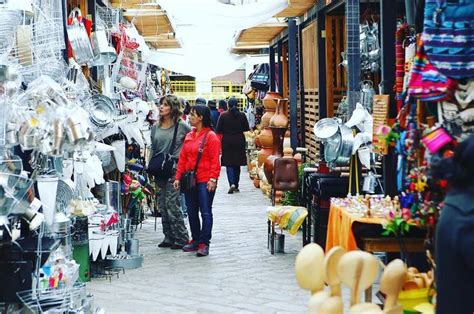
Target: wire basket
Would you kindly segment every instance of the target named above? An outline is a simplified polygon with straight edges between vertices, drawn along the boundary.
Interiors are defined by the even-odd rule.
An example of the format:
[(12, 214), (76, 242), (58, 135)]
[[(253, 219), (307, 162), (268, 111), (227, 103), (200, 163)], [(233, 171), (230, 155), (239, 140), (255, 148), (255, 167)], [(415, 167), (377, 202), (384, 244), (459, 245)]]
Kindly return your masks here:
[(102, 29), (110, 31), (119, 29), (119, 25), (121, 17), (121, 10), (112, 8), (104, 7), (97, 5), (96, 8), (96, 23), (98, 26), (98, 28), (102, 28)]
[(17, 295), (23, 305), (34, 313), (66, 313), (84, 308), (85, 303), (89, 302), (86, 290), (86, 283), (75, 283), (73, 287), (68, 288), (48, 289), (36, 289), (17, 292)]
[(126, 90), (134, 92), (139, 91), (144, 83), (145, 85), (147, 64), (142, 62), (137, 61), (134, 57), (137, 53), (127, 49), (123, 49), (118, 57), (117, 61), (114, 65), (112, 71), (112, 78), (113, 86), (121, 90)]

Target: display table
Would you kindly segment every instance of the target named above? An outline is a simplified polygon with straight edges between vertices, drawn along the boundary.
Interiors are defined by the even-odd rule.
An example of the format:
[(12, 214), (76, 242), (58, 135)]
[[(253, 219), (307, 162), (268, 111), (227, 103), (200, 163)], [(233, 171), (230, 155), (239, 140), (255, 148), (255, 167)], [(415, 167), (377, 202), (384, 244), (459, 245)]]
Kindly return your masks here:
[[(331, 203), (329, 214), (326, 247), (326, 252), (335, 246), (341, 246), (347, 251), (359, 249), (370, 252), (400, 252), (400, 244), (398, 239), (391, 237), (382, 237), (381, 233), (383, 230), (382, 224), (387, 220), (383, 218), (375, 218), (361, 217)], [(407, 252), (424, 252), (424, 231), (418, 228), (412, 228), (408, 235), (402, 239)]]
[(357, 249), (357, 243), (352, 228), (354, 222), (358, 222), (366, 224), (373, 224), (382, 225), (386, 220), (382, 218), (371, 218), (361, 217), (355, 214), (350, 213), (342, 208), (341, 208), (331, 203), (330, 208), (327, 231), (326, 248), (326, 252), (335, 246), (340, 246), (348, 251)]

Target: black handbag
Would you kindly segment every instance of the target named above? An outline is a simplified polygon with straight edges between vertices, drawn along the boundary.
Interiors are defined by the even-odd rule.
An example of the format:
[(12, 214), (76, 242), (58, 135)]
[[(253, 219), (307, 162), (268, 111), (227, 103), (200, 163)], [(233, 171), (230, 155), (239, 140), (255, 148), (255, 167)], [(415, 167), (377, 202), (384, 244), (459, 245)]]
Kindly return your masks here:
[(205, 142), (207, 137), (207, 133), (204, 137), (200, 147), (198, 153), (194, 169), (192, 170), (187, 171), (183, 173), (180, 179), (180, 189), (182, 193), (185, 193), (193, 191), (196, 187), (197, 183), (196, 172), (197, 174), (197, 169), (204, 147)]
[(176, 140), (178, 127), (179, 123), (176, 123), (173, 137), (171, 145), (167, 153), (160, 153), (152, 157), (149, 162), (147, 169), (147, 173), (153, 176), (158, 180), (169, 180), (173, 176), (173, 172), (176, 164), (176, 159), (172, 157), (172, 153), (175, 147)]
[(264, 91), (268, 90), (269, 86), (269, 64), (265, 63), (262, 64), (261, 63), (253, 74), (251, 78), (251, 87), (255, 88), (257, 90), (264, 90)]

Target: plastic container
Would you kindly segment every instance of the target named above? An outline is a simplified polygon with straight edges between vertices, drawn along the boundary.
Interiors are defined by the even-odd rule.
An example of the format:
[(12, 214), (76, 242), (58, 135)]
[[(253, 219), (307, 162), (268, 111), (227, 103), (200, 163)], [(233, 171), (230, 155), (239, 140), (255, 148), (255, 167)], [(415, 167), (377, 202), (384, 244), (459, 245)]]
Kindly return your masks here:
[(399, 302), (402, 306), (404, 310), (415, 311), (414, 307), (422, 303), (428, 302), (429, 290), (428, 288), (423, 288), (421, 289), (409, 290), (400, 292), (398, 300)]

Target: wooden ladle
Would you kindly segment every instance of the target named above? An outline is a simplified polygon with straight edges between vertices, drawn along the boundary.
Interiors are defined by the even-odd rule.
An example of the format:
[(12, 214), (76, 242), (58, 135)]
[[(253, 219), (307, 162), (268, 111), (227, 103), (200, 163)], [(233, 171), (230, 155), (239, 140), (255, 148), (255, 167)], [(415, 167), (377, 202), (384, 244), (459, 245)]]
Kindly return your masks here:
[(380, 285), (380, 291), (386, 295), (385, 300), (384, 311), (388, 311), (397, 306), (397, 302), (398, 296), (401, 290), (407, 273), (407, 269), (405, 265), (402, 260), (396, 259), (391, 262), (386, 266), (381, 278)]
[(325, 282), (330, 286), (331, 290), (331, 296), (341, 296), (341, 289), (340, 285), (341, 281), (337, 270), (338, 264), (340, 259), (346, 252), (343, 247), (337, 246), (330, 249), (328, 253), (326, 254), (324, 263), (325, 269)]
[(343, 314), (344, 307), (342, 299), (340, 296), (332, 296), (324, 301), (324, 302), (319, 308), (319, 314)]
[(310, 290), (313, 295), (324, 288), (324, 252), (320, 246), (314, 243), (310, 243), (303, 247), (298, 254), (295, 261), (295, 271), (296, 279), (300, 287), (304, 289)]
[(351, 251), (342, 256), (338, 264), (338, 273), (341, 281), (351, 288), (351, 306), (360, 302), (360, 292), (370, 287), (376, 279), (378, 273), (379, 265), (378, 259), (369, 253), (361, 251)]

